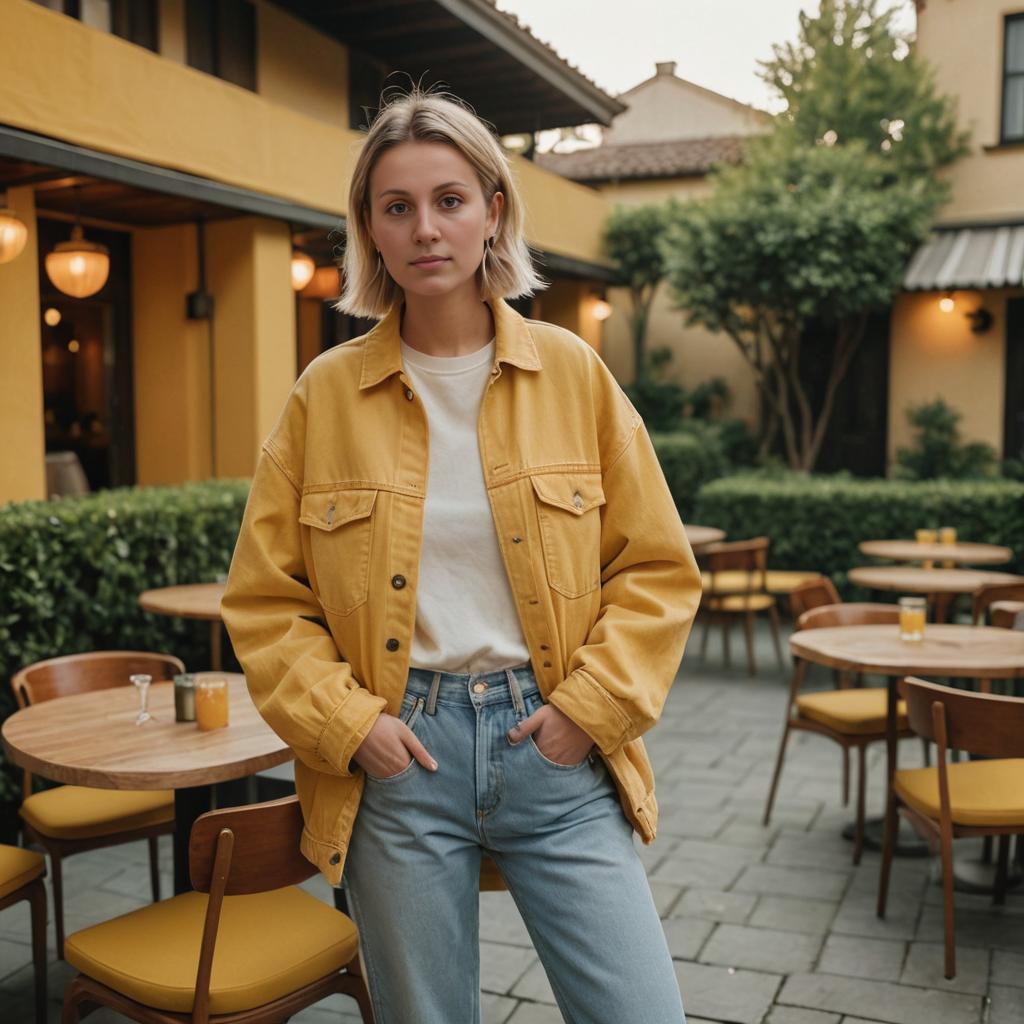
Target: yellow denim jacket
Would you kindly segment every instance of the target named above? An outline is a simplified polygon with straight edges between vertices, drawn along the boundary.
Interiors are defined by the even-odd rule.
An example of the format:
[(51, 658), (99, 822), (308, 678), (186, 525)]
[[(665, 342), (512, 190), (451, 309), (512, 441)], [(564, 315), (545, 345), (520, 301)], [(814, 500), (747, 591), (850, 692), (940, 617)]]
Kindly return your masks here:
[[(397, 304), (370, 332), (322, 354), (301, 374), (259, 456), (223, 598), (222, 614), (256, 708), (295, 754), (296, 786), (304, 817), (301, 851), (333, 885), (339, 882), (365, 779), (361, 767), (351, 759), (381, 711), (398, 714), (406, 685), (414, 623), (428, 467), (428, 427), (425, 410), (404, 371), (399, 346), (401, 305)], [(700, 575), (665, 478), (642, 420), (596, 352), (571, 331), (522, 316), (501, 299), (489, 301), (495, 324), (495, 362), (482, 400), (478, 423), (479, 450), (499, 544), (541, 694), (591, 736), (614, 779), (625, 815), (646, 844), (654, 840), (657, 818), (653, 773), (641, 735), (656, 723), (679, 666), (701, 592)]]

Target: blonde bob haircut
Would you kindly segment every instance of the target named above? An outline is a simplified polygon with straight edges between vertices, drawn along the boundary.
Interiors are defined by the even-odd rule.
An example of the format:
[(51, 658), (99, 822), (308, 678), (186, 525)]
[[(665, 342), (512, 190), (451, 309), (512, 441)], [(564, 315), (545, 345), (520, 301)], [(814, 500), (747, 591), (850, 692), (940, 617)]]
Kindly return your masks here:
[(378, 111), (357, 158), (349, 191), (346, 245), (341, 260), (343, 291), (332, 308), (352, 316), (382, 319), (404, 294), (379, 257), (366, 226), (370, 216), (370, 174), (377, 161), (387, 150), (406, 142), (437, 142), (455, 147), (474, 168), (488, 209), (495, 193), (500, 190), (505, 197), (493, 243), (485, 241), (476, 273), (481, 300), (527, 296), (551, 284), (536, 272), (524, 234), (525, 209), (508, 158), (496, 135), (458, 98), (449, 93), (423, 91), (415, 84), (409, 93), (399, 93)]

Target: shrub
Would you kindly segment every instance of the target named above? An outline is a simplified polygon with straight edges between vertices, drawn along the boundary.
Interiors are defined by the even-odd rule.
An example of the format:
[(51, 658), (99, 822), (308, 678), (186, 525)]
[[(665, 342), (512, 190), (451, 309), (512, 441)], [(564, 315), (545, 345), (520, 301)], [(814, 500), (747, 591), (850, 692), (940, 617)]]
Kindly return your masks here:
[(995, 448), (983, 442), (963, 443), (958, 425), (962, 415), (939, 397), (933, 401), (910, 406), (905, 414), (917, 433), (911, 447), (901, 447), (896, 451), (897, 477), (918, 480), (939, 478), (962, 479), (993, 477), (997, 472), (998, 460)]
[(713, 427), (698, 421), (692, 421), (688, 431), (662, 432), (651, 432), (650, 436), (669, 487), (681, 516), (685, 520), (691, 518), (695, 502), (702, 485), (728, 472), (729, 466)]

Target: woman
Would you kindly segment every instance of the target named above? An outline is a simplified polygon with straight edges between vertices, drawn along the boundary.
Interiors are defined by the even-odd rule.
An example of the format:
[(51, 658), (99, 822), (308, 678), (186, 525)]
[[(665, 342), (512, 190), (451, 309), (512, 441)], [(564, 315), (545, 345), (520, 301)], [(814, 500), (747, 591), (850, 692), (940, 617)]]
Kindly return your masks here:
[(223, 614), (257, 708), (296, 753), (296, 785), (305, 818), (301, 849), (335, 886), (344, 879), (377, 1024), (474, 1024), (480, 1020), (478, 896), (483, 855), (495, 863), (520, 910), (567, 1021), (678, 1024), (685, 1019), (672, 962), (632, 833), (651, 843), (658, 819), (651, 768), (640, 735), (656, 722), (677, 670), (700, 594), (699, 572), (642, 420), (593, 349), (568, 330), (520, 316), (505, 302), (540, 286), (523, 239), (524, 212), (506, 156), (494, 134), (457, 100), (415, 90), (381, 109), (359, 154), (351, 183), (341, 311), (381, 319), (369, 333), (319, 356), (301, 375), (260, 455), (224, 597)]

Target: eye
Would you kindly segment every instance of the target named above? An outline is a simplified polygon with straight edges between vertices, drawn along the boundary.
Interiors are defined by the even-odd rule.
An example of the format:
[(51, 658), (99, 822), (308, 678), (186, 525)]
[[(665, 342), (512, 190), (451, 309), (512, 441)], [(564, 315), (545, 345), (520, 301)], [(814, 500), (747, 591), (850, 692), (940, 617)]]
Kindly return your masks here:
[(406, 205), (402, 202), (397, 202), (392, 204), (387, 208), (386, 212), (390, 213), (394, 208), (396, 206), (402, 206)]
[[(459, 205), (463, 204), (460, 196), (453, 194), (449, 194), (442, 199), (442, 203), (443, 202), (448, 199), (455, 199)], [(448, 206), (447, 209), (454, 209), (458, 207), (452, 206)]]

